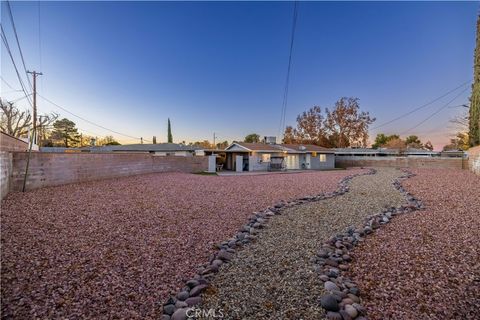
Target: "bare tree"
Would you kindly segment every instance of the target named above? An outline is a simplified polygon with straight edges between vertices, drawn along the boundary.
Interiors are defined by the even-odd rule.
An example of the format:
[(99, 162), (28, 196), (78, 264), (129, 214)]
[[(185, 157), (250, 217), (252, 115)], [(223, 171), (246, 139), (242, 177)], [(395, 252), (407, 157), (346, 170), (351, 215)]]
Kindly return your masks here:
[(26, 135), (31, 124), (32, 117), (29, 110), (24, 111), (20, 111), (13, 103), (0, 99), (0, 107), (1, 111), (0, 124), (0, 129), (4, 132), (12, 136), (16, 137), (20, 137)]
[[(32, 125), (32, 117), (29, 110), (22, 111), (13, 103), (0, 99), (0, 108), (1, 112), (0, 127), (1, 131), (15, 137), (21, 137), (27, 135), (29, 129)], [(58, 114), (54, 113), (40, 115), (37, 121), (38, 135), (39, 145), (41, 145), (41, 141), (45, 141), (51, 126), (58, 118)]]
[(37, 127), (38, 133), (37, 131), (38, 140), (37, 142), (39, 146), (44, 146), (45, 141), (47, 141), (49, 133), (51, 132), (51, 128), (53, 124), (58, 118), (59, 115), (55, 113), (50, 113), (52, 114), (48, 114), (40, 115), (38, 120)]

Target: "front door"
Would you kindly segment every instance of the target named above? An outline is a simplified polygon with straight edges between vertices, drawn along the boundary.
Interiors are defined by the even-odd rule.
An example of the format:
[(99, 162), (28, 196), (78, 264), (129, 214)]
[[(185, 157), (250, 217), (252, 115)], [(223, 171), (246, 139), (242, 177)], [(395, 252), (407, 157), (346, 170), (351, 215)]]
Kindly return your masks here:
[(287, 155), (286, 160), (286, 168), (290, 170), (295, 169), (299, 169), (299, 156), (297, 155)]

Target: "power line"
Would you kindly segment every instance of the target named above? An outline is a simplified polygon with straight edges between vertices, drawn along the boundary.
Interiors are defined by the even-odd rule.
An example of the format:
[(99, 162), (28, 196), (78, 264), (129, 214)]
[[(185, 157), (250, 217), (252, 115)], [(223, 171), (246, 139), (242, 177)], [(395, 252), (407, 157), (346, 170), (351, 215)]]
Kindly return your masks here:
[(423, 108), (432, 104), (450, 94), (461, 88), (467, 84), (471, 82), (471, 80), (468, 80), (457, 87), (451, 90), (432, 100), (427, 103), (420, 106), (408, 112), (393, 119), (382, 124), (372, 128), (372, 130), (374, 130), (382, 127), (396, 121), (405, 117)]
[(17, 67), (11, 51), (2, 24), (0, 24), (1, 32), (1, 37), (3, 42), (6, 49), (9, 54), (10, 58), (15, 70), (18, 79), (21, 86), (22, 90), (27, 98), (28, 102), (32, 107), (32, 103), (28, 97), (27, 91), (24, 84)]
[(0, 75), (1, 82), (2, 80), (8, 87), (14, 91), (21, 91), (23, 90), (16, 89), (11, 85)]
[(447, 103), (438, 109), (433, 113), (423, 120), (414, 126), (407, 130), (401, 133), (400, 135), (402, 135), (416, 128), (427, 121), (447, 107), (454, 101), (459, 97), (465, 92), (468, 90), (468, 87), (463, 90)]
[[(130, 138), (137, 140), (141, 140), (143, 138), (139, 137), (135, 137), (130, 135), (124, 134), (114, 130), (108, 128), (93, 122), (78, 115), (73, 113), (65, 108), (59, 105), (39, 94), (37, 95), (41, 97), (41, 98), (53, 105), (66, 112), (86, 122), (98, 127), (116, 134)], [(143, 141), (150, 142), (150, 141), (143, 139)]]
[[(23, 96), (21, 97), (10, 101), (8, 102), (14, 103), (24, 99), (28, 97), (24, 96)], [(28, 96), (30, 96), (33, 94), (28, 94)]]
[(289, 57), (287, 70), (286, 81), (285, 85), (282, 105), (281, 112), (280, 122), (279, 135), (281, 136), (285, 127), (286, 117), (286, 111), (288, 99), (289, 82), (291, 70), (292, 58), (295, 35), (297, 21), (298, 11), (298, 1), (294, 1), (294, 6), (293, 19), (292, 28), (290, 46), (289, 53)]
[[(42, 48), (41, 28), (41, 2), (42, 1), (38, 0), (38, 39), (39, 59), (39, 65), (41, 70), (43, 70)], [(41, 80), (42, 89), (44, 92), (44, 77), (42, 77)]]
[(25, 73), (27, 77), (27, 81), (30, 87), (30, 91), (32, 91), (32, 84), (28, 75), (28, 74), (24, 58), (23, 53), (21, 48), (17, 31), (12, 12), (11, 8), (10, 1), (7, 0), (6, 2), (8, 7), (8, 10), (11, 22), (16, 40), (22, 63)]

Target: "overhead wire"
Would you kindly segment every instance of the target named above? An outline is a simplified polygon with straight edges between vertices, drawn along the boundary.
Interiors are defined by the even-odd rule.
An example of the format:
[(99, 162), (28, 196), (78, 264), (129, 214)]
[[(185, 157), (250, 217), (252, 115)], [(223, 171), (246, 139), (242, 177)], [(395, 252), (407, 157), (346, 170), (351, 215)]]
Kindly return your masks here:
[(140, 137), (136, 137), (113, 130), (89, 120), (70, 111), (64, 107), (63, 107), (43, 96), (37, 93), (37, 95), (46, 101), (60, 109), (70, 114), (71, 115), (76, 117), (88, 123), (103, 129), (119, 135), (137, 140), (142, 140), (146, 142), (151, 142), (148, 140), (146, 140)]
[(22, 49), (21, 48), (19, 39), (12, 11), (10, 3), (11, 2), (7, 0), (6, 2), (7, 4), (9, 15), (13, 29), (16, 41), (21, 59), (22, 63), (25, 73), (30, 89), (30, 91), (33, 91), (33, 89), (31, 81), (28, 74)]
[(470, 80), (469, 80), (454, 88), (434, 99), (410, 111), (395, 118), (391, 120), (374, 127), (370, 130), (374, 130), (380, 128), (384, 126), (392, 123), (407, 116), (428, 106), (438, 101), (452, 93), (466, 85), (472, 81)]
[(287, 107), (288, 99), (289, 84), (291, 71), (292, 59), (296, 29), (298, 12), (298, 1), (294, 1), (294, 7), (293, 18), (291, 35), (290, 44), (288, 64), (285, 84), (282, 104), (280, 121), (279, 130), (279, 136), (282, 135), (285, 128), (286, 118), (286, 111)]
[(401, 133), (400, 134), (402, 135), (409, 132), (414, 129), (418, 127), (427, 121), (440, 112), (446, 108), (454, 101), (470, 88), (467, 87), (458, 94), (452, 99), (448, 102), (439, 108), (434, 112), (426, 118), (412, 127), (408, 129)]
[(9, 88), (15, 91), (23, 91), (20, 89), (16, 89), (11, 85), (0, 75), (0, 77), (1, 81), (5, 83)]
[(1, 36), (3, 42), (5, 47), (6, 48), (10, 58), (13, 65), (22, 90), (27, 98), (27, 100), (32, 107), (32, 102), (28, 97), (27, 89), (26, 89), (21, 76), (20, 77), (20, 72), (19, 72), (9, 45), (8, 43), (8, 39), (7, 38), (2, 24), (0, 24)]

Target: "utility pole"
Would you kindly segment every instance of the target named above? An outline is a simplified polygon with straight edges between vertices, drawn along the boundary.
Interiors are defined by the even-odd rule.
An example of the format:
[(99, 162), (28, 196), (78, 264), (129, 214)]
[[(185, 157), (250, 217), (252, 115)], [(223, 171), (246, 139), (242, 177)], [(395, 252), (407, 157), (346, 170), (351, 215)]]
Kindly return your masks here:
[(216, 148), (216, 143), (215, 145), (216, 140), (216, 136), (214, 131), (213, 136), (213, 148), (217, 149)]
[(33, 145), (33, 143), (36, 139), (36, 127), (37, 115), (36, 94), (36, 80), (38, 75), (44, 75), (40, 72), (32, 71), (27, 71), (27, 73), (32, 74), (33, 80), (33, 113), (33, 127), (29, 150), (28, 153), (26, 166), (24, 179), (23, 183), (22, 192), (26, 192), (26, 182), (28, 174), (29, 165), (31, 153)]

